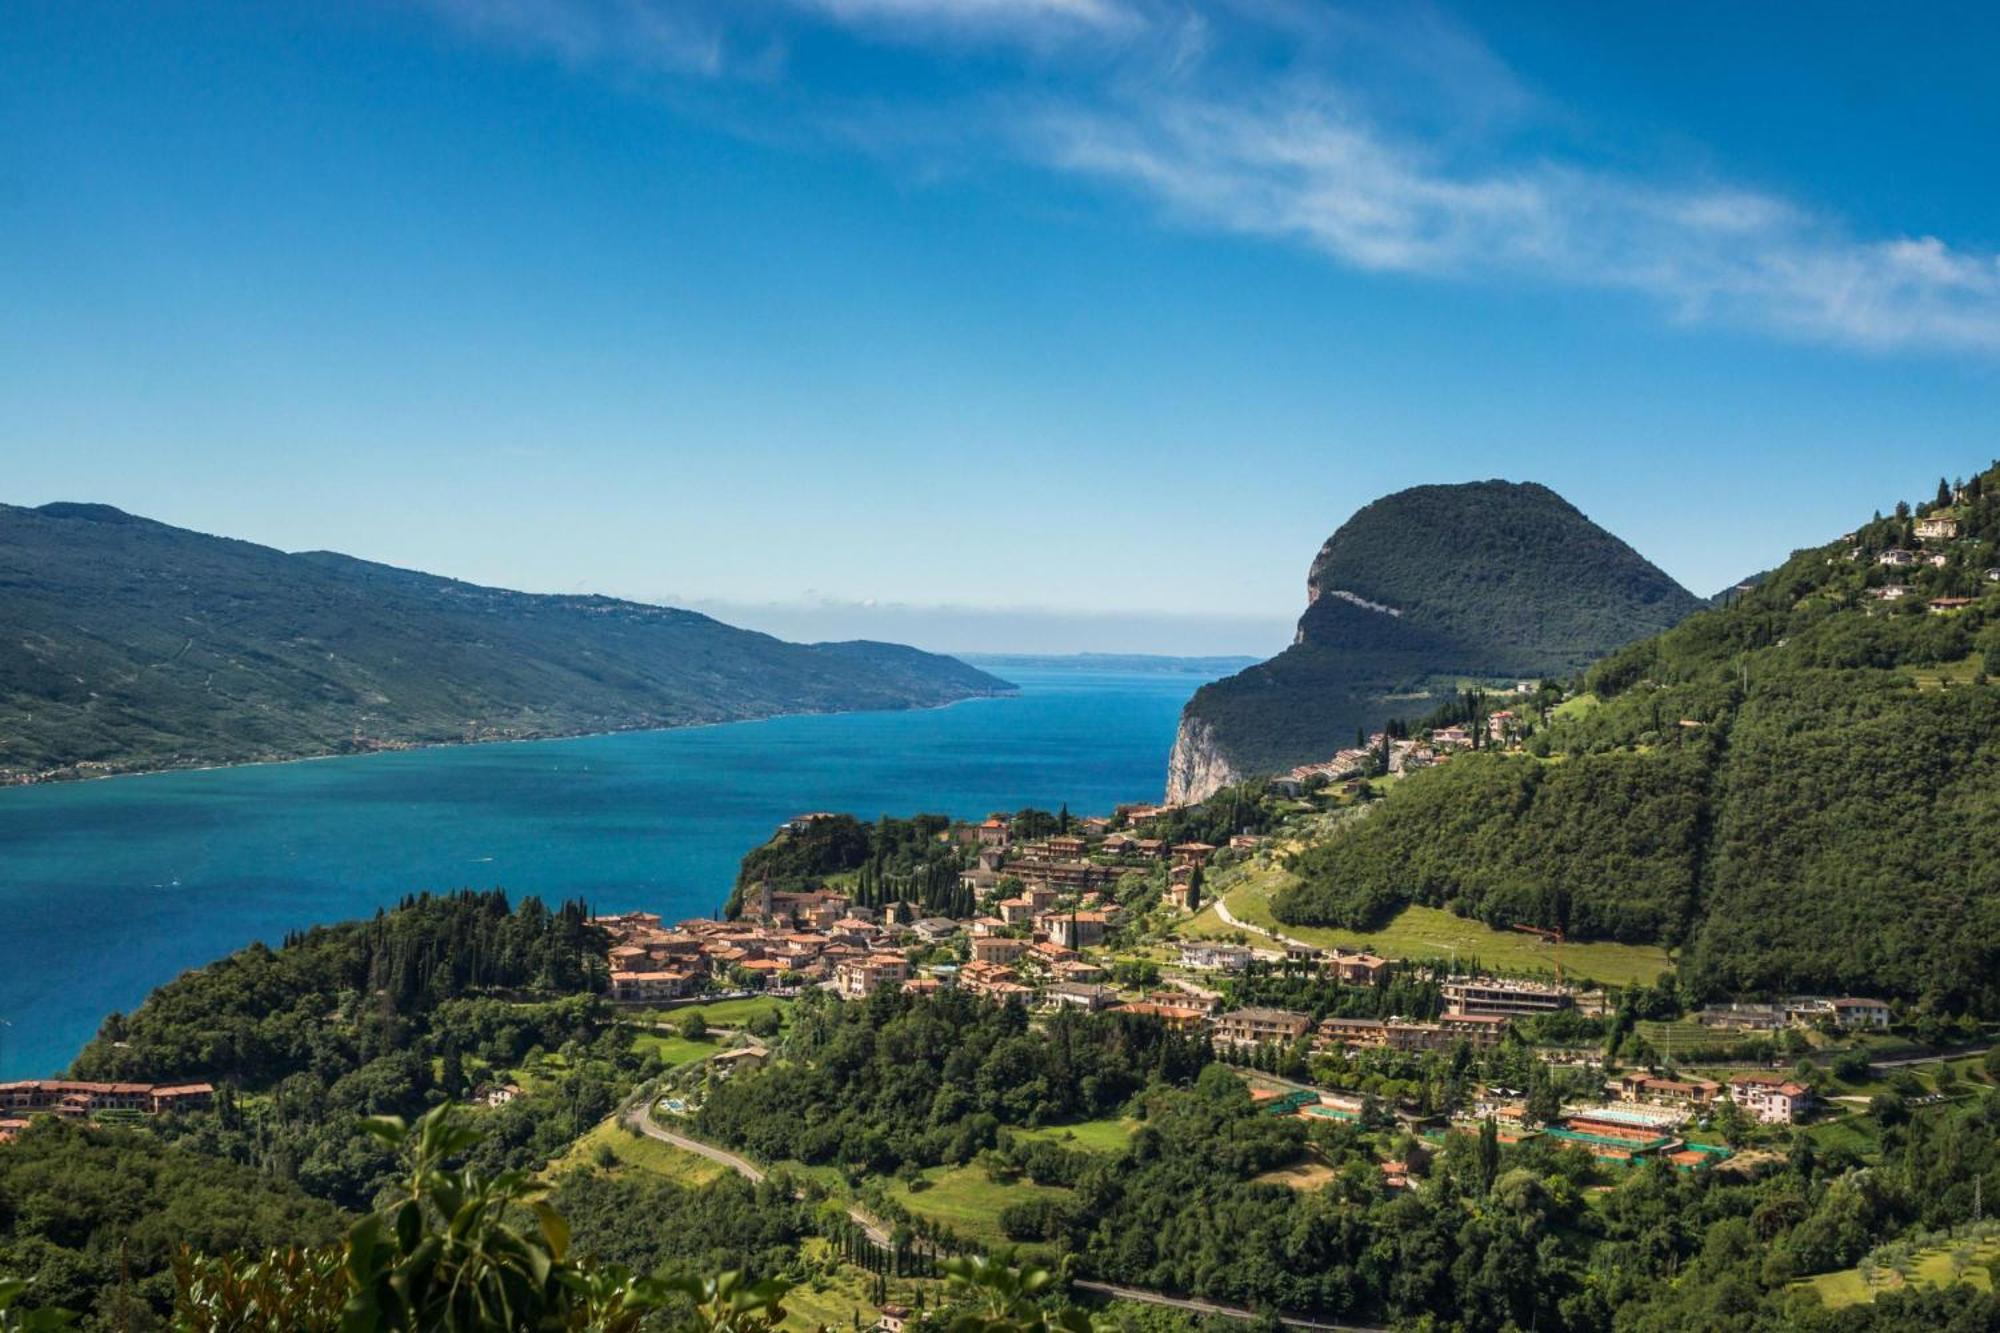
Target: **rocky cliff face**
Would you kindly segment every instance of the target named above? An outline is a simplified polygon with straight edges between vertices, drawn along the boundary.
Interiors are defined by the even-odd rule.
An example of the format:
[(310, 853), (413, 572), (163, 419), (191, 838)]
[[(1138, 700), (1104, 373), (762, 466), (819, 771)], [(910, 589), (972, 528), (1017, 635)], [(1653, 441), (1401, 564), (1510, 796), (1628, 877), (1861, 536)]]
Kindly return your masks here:
[(1216, 740), (1213, 728), (1206, 720), (1183, 713), (1169, 760), (1165, 800), (1170, 804), (1188, 804), (1201, 801), (1221, 788), (1242, 778), (1222, 752)]

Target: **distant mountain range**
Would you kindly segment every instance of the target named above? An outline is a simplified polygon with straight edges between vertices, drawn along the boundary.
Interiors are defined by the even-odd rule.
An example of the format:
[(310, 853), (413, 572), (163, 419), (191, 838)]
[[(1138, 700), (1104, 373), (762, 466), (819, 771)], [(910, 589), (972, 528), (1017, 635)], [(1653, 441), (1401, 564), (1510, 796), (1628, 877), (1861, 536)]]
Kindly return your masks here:
[(1380, 498), (1357, 512), (1329, 538), (1310, 565), (1307, 605), (1293, 645), (1275, 658), (1198, 690), (1186, 707), (1167, 775), (1169, 800), (1197, 800), (1238, 777), (1282, 771), (1327, 757), (1392, 716), (1419, 718), (1466, 682), (1571, 674), (1623, 644), (1670, 627), (1704, 603), (1545, 486), (1497, 481), (1421, 486)]
[(1589, 669), (1583, 693), (1538, 719), (1523, 753), (1470, 752), (1399, 781), (1382, 801), (1293, 863), (1300, 882), (1273, 902), (1281, 921), (1375, 929), (1408, 902), (1441, 906), (1503, 928), (1520, 922), (1584, 937), (1656, 942), (1679, 948), (1679, 984), (1701, 995), (1827, 991), (1905, 997), (1939, 1016), (2000, 1011), (2000, 687), (2000, 466), (1913, 508), (1904, 504), (1824, 546), (1803, 550), (1716, 608), (1615, 652)]
[(100, 505), (63, 503), (31, 508), (0, 506), (0, 780), (302, 757), (425, 743), (547, 736), (728, 721), (802, 712), (923, 707), (1010, 691), (1007, 682), (949, 657), (868, 641), (801, 645), (735, 628), (697, 613), (594, 596), (544, 596), (483, 587), (327, 552), (296, 554), (181, 529)]
[(1133, 674), (1152, 674), (1213, 676), (1235, 671), (1256, 663), (1259, 659), (1250, 655), (1180, 656), (1152, 654), (1087, 652), (1078, 654), (978, 653), (959, 654), (963, 660), (977, 666), (1003, 672), (1016, 669), (1063, 670), (1090, 672), (1115, 671)]

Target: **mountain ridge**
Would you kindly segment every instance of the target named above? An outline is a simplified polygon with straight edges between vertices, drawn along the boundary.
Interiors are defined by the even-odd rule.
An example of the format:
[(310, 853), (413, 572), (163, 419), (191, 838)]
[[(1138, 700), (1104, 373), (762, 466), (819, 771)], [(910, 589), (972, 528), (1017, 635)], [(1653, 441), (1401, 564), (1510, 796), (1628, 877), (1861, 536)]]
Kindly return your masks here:
[(1465, 681), (1569, 674), (1629, 641), (1672, 625), (1701, 606), (1700, 600), (1545, 485), (1494, 480), (1407, 488), (1363, 505), (1321, 545), (1307, 573), (1307, 602), (1291, 646), (1274, 658), (1200, 689), (1187, 706), (1169, 765), (1166, 797), (1175, 803), (1200, 799), (1231, 780), (1326, 758), (1392, 716), (1419, 715)]
[(297, 758), (473, 740), (521, 739), (750, 719), (786, 713), (922, 707), (1008, 692), (1007, 682), (949, 657), (870, 640), (797, 645), (691, 611), (591, 595), (545, 595), (484, 586), (326, 551), (296, 553), (177, 527), (101, 504), (60, 502), (34, 508), (0, 505), (0, 782)]

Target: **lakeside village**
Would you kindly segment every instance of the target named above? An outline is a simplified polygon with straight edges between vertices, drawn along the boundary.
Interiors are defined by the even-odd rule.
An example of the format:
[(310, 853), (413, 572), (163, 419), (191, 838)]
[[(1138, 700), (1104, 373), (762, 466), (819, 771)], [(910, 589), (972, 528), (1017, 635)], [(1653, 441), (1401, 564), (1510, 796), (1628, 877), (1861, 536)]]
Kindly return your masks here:
[[(854, 874), (821, 875), (816, 886), (775, 890), (768, 880), (739, 892), (734, 919), (667, 923), (645, 911), (594, 918), (609, 936), (608, 996), (623, 1007), (646, 1010), (749, 994), (796, 996), (815, 988), (858, 1003), (889, 990), (928, 995), (953, 988), (1043, 1015), (1065, 1008), (1152, 1016), (1173, 1031), (1206, 1035), (1217, 1058), (1237, 1068), (1270, 1114), (1385, 1128), (1399, 1123), (1430, 1138), (1491, 1128), (1504, 1143), (1542, 1136), (1616, 1165), (1663, 1159), (1682, 1170), (1707, 1171), (1768, 1136), (1762, 1128), (1837, 1118), (1853, 1110), (1822, 1098), (1828, 1070), (1798, 1056), (1858, 1052), (1865, 1077), (1870, 1041), (1886, 1041), (1895, 1015), (1877, 998), (1812, 996), (1708, 1006), (1665, 1026), (1695, 1036), (1686, 1064), (1634, 1042), (1636, 1070), (1612, 1066), (1594, 1035), (1621, 1015), (1620, 995), (1555, 977), (1500, 974), (1348, 948), (1324, 948), (1232, 920), (1220, 933), (1195, 930), (1206, 884), (1226, 885), (1274, 866), (1283, 852), (1283, 821), (1215, 843), (1172, 839), (1171, 830), (1200, 820), (1201, 807), (1125, 805), (1109, 817), (993, 816), (979, 823), (938, 823), (933, 843), (962, 861), (950, 912), (856, 889)], [(1423, 745), (1380, 734), (1329, 764), (1259, 785), (1258, 801), (1312, 810), (1312, 797), (1355, 800), (1370, 755), (1378, 773), (1450, 753), (1461, 727)], [(1511, 1084), (1475, 1083), (1444, 1104), (1424, 1100), (1421, 1088), (1368, 1074), (1401, 1056), (1468, 1068), (1506, 1043), (1524, 1053)], [(838, 815), (811, 813), (788, 821), (770, 845), (806, 839)], [(711, 1078), (761, 1063), (768, 1053), (757, 1043), (716, 1062)], [(1503, 743), (1513, 730), (1507, 709), (1487, 716), (1483, 738)], [(1410, 1188), (1405, 1166), (1383, 1162), (1385, 1188)], [(1350, 1013), (1381, 1008), (1394, 997), (1409, 997), (1414, 1012)], [(675, 1097), (661, 1108), (682, 1115), (692, 1106)]]
[[(1794, 1125), (1843, 1113), (1823, 1096), (1829, 1068), (1864, 1078), (1870, 1056), (1905, 1053), (1888, 1035), (1896, 1017), (1879, 998), (1802, 996), (1658, 1014), (1658, 993), (1635, 986), (1655, 1008), (1619, 1053), (1638, 1070), (1621, 1071), (1596, 1039), (1607, 1024), (1632, 1025), (1620, 992), (1563, 980), (1559, 932), (1517, 926), (1548, 946), (1547, 968), (1486, 969), (1314, 944), (1230, 916), (1226, 895), (1245, 880), (1278, 872), (1300, 824), (1378, 797), (1383, 783), (1477, 747), (1517, 747), (1562, 696), (1557, 686), (1520, 682), (1511, 708), (1475, 691), (1461, 700), (1464, 717), (1412, 738), (1393, 725), (1320, 763), (1226, 790), (1203, 805), (1122, 804), (1110, 817), (1027, 811), (967, 823), (928, 815), (900, 824), (923, 839), (921, 868), (892, 885), (850, 867), (739, 889), (732, 917), (668, 923), (642, 910), (592, 918), (608, 939), (603, 991), (630, 1014), (758, 995), (784, 1000), (815, 989), (858, 1002), (889, 989), (918, 995), (953, 989), (1042, 1014), (1063, 1008), (1150, 1016), (1172, 1031), (1206, 1035), (1217, 1057), (1238, 1068), (1273, 1113), (1451, 1132), (1497, 1125), (1504, 1142), (1545, 1134), (1618, 1164), (1665, 1158), (1686, 1170), (1706, 1169), (1730, 1157), (1722, 1138), (1749, 1142), (1741, 1127)], [(210, 1107), (217, 1093), (209, 1082), (150, 1084), (42, 1079), (0, 1083), (0, 1144), (13, 1139), (35, 1115), (114, 1121)], [(1378, 1073), (1372, 1057), (1429, 1057), (1458, 1066), (1511, 1042), (1563, 1078), (1558, 1101), (1532, 1096), (1525, 1078), (1468, 1087), (1447, 1105), (1431, 1105)], [(833, 830), (868, 838), (853, 818), (819, 811), (787, 821), (763, 850), (808, 845)], [(756, 1044), (713, 1061), (717, 1073), (755, 1065), (764, 1052)], [(496, 1082), (475, 1099), (501, 1106), (519, 1089)], [(1218, 841), (1176, 835), (1195, 828)]]

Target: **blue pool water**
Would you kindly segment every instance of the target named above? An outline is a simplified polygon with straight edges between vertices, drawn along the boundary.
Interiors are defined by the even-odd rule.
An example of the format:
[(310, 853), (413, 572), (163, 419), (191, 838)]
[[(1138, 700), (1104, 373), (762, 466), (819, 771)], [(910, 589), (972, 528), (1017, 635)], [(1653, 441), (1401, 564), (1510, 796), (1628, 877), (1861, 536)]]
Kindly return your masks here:
[(927, 711), (798, 717), (706, 728), (433, 750), (0, 790), (0, 1022), (0, 1079), (57, 1073), (111, 1010), (133, 1008), (157, 983), (260, 938), (275, 944), (288, 929), (364, 915), (415, 890), (497, 886), (554, 900), (581, 895), (599, 910), (650, 909), (674, 919), (719, 910), (742, 854), (793, 813), (824, 808), (868, 816), (936, 811), (966, 818), (1033, 804), (1103, 812), (1119, 801), (1158, 799), (1179, 710), (1204, 674), (1012, 665), (1000, 669), (1022, 694)]

